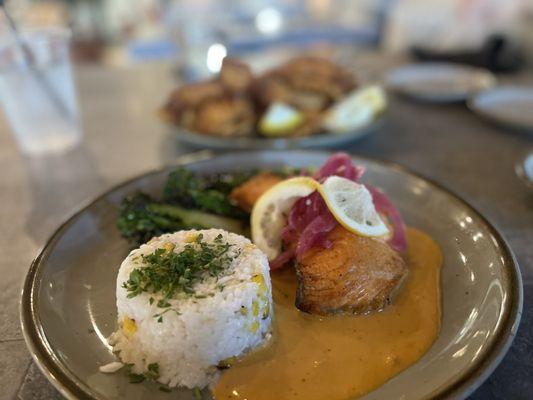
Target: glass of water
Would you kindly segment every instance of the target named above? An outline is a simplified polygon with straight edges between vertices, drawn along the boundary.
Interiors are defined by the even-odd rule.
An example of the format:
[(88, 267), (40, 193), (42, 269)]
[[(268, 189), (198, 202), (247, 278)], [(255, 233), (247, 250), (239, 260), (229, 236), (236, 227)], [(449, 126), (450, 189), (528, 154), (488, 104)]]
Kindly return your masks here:
[(0, 98), (8, 121), (21, 150), (27, 154), (38, 154), (65, 151), (77, 145), (81, 139), (80, 121), (69, 53), (70, 32), (61, 28), (46, 28), (20, 33), (18, 39), (14, 36), (4, 37), (0, 45)]

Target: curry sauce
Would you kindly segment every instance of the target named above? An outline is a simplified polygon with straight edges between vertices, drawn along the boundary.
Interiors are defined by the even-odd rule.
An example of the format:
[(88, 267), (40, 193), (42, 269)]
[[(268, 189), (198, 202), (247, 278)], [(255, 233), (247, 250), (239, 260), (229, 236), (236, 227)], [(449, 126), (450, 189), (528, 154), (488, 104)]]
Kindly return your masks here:
[(437, 337), (440, 325), (440, 269), (442, 262), (442, 254), (437, 244), (426, 234), (410, 227), (407, 231), (408, 244), (407, 261), (409, 268), (409, 274), (393, 302), (383, 311), (360, 316), (347, 315), (322, 317), (303, 313), (294, 306), (297, 282), (294, 270), (289, 268), (272, 274), (273, 293), (275, 316), (273, 339), (269, 345), (246, 356), (224, 374), (213, 390), (215, 399), (280, 400), (286, 399), (301, 400), (327, 400), (346, 399), (361, 396), (378, 387), (414, 363), (425, 354)]

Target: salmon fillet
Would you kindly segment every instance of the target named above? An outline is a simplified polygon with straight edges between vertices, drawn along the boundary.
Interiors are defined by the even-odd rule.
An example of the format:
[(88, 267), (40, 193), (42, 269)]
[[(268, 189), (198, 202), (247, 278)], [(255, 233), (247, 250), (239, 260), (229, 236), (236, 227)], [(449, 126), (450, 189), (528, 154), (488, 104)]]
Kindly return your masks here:
[(400, 284), (407, 271), (407, 267), (401, 255), (395, 251), (386, 243), (379, 239), (364, 237), (354, 234), (339, 226), (327, 235), (332, 244), (329, 249), (315, 248), (306, 253), (301, 262), (297, 263), (296, 268), (298, 280), (298, 287), (296, 299), (296, 306), (301, 310), (309, 313), (322, 315), (336, 313), (344, 313), (363, 314), (384, 308), (390, 301), (392, 294)]
[(237, 187), (231, 192), (230, 197), (237, 205), (245, 211), (250, 212), (254, 205), (261, 195), (273, 186), (283, 180), (282, 178), (274, 174), (267, 172), (262, 172), (254, 176), (244, 183)]

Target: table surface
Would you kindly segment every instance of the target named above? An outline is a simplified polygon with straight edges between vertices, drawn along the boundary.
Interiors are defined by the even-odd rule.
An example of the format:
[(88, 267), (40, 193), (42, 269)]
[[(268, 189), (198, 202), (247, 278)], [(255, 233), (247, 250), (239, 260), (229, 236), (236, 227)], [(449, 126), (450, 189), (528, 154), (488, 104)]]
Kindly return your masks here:
[[(176, 81), (170, 66), (152, 64), (128, 69), (116, 69), (93, 66), (78, 67), (76, 72), (80, 103), (83, 116), (84, 142), (80, 148), (64, 155), (33, 158), (22, 156), (18, 151), (4, 117), (0, 116), (0, 236), (0, 393), (0, 399), (55, 399), (61, 397), (44, 377), (31, 359), (24, 342), (19, 322), (18, 304), (22, 281), (31, 262), (56, 226), (82, 203), (125, 179), (174, 161), (178, 155), (192, 151), (179, 143), (158, 121), (154, 112)], [(472, 395), (470, 399), (529, 399), (533, 390), (533, 216), (533, 195), (514, 174), (515, 163), (533, 146), (533, 136), (504, 130), (490, 125), (471, 113), (462, 105), (436, 105), (417, 103), (393, 96), (385, 127), (351, 146), (347, 151), (400, 163), (437, 181), (456, 192), (470, 202), (494, 223), (508, 240), (516, 255), (522, 271), (525, 289), (524, 312), (518, 334), (508, 354), (489, 380)], [(353, 68), (368, 79), (377, 79), (395, 63), (383, 61), (382, 56), (357, 57)], [(512, 82), (533, 83), (533, 73), (504, 78)]]

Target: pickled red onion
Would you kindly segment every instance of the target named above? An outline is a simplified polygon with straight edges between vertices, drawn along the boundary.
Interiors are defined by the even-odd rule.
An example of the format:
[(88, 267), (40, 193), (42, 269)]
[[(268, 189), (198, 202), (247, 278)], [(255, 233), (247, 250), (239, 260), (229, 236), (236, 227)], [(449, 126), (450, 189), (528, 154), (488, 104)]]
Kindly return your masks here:
[(317, 180), (321, 182), (330, 176), (339, 176), (358, 182), (364, 172), (364, 167), (358, 167), (354, 166), (352, 160), (348, 154), (340, 152), (338, 152), (329, 157), (320, 169), (316, 173), (314, 177)]
[(370, 185), (365, 185), (372, 195), (374, 205), (378, 213), (386, 217), (393, 228), (393, 235), (387, 242), (395, 251), (404, 252), (407, 248), (407, 242), (405, 229), (405, 225), (401, 216), (401, 215), (397, 209), (383, 192)]
[[(331, 244), (327, 239), (327, 234), (336, 227), (338, 223), (327, 207), (319, 192), (314, 192), (310, 195), (296, 201), (289, 213), (287, 220), (287, 224), (282, 233), (282, 237), (286, 250), (271, 262), (271, 269), (278, 269), (295, 257), (299, 261), (307, 251), (314, 247), (330, 248)], [(388, 241), (389, 245), (397, 251), (404, 252), (407, 246), (404, 224), (400, 214), (389, 199), (380, 191), (370, 185), (366, 185), (371, 194), (377, 211), (388, 219), (393, 228), (393, 235)], [(358, 182), (364, 172), (364, 168), (354, 166), (349, 155), (345, 153), (336, 153), (329, 158), (313, 177), (322, 183), (328, 176), (339, 176)]]

